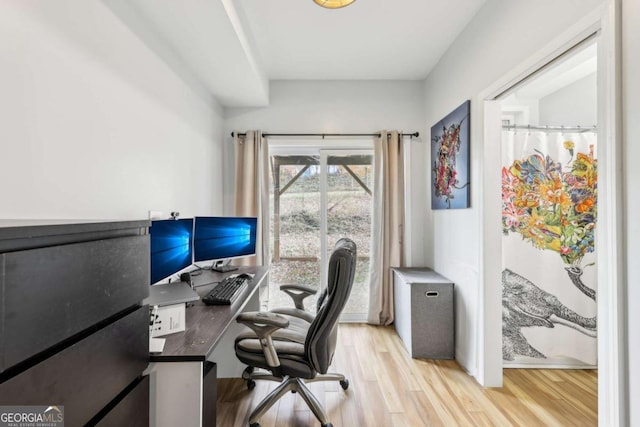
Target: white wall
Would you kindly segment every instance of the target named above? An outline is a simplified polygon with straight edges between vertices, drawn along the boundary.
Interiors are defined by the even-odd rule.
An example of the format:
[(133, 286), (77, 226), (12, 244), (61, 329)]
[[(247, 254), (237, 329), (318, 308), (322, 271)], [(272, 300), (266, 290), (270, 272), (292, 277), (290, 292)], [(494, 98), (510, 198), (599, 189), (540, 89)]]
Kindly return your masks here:
[(640, 29), (637, 24), (640, 20), (640, 3), (636, 0), (622, 0), (622, 79), (623, 109), (622, 113), (623, 131), (623, 176), (624, 186), (623, 190), (626, 242), (626, 257), (625, 261), (627, 290), (626, 298), (627, 304), (626, 310), (628, 318), (626, 325), (627, 329), (628, 345), (627, 361), (628, 365), (628, 397), (627, 404), (630, 416), (628, 425), (632, 427), (640, 426), (640, 368), (640, 334), (637, 329), (640, 324), (640, 255), (640, 224), (638, 220), (640, 209), (640, 168), (636, 165), (640, 155), (640, 86)]
[[(427, 264), (456, 283), (456, 357), (463, 367), (474, 375), (478, 375), (478, 326), (477, 322), (478, 304), (483, 284), (480, 275), (481, 240), (480, 235), (482, 193), (478, 190), (481, 186), (482, 148), (474, 144), (473, 137), (482, 128), (481, 119), (473, 114), (480, 111), (478, 95), (549, 43), (600, 4), (600, 0), (570, 1), (542, 0), (534, 2), (522, 0), (489, 0), (445, 54), (425, 82), (425, 124), (430, 127), (465, 100), (472, 99), (472, 134), (471, 149), (472, 205), (471, 209), (433, 212), (432, 230), (426, 243), (425, 253), (430, 254)], [(494, 142), (496, 146), (496, 156), (500, 153), (499, 140)], [(494, 309), (501, 310), (498, 304)]]
[(543, 125), (558, 126), (592, 126), (597, 125), (597, 74), (593, 73), (540, 99), (539, 104), (539, 124)]
[(226, 206), (233, 207), (233, 146), (229, 135), (232, 130), (242, 131), (256, 129), (272, 133), (373, 133), (383, 129), (409, 132), (418, 131), (423, 137), (421, 142), (405, 142), (405, 147), (411, 150), (411, 163), (408, 170), (411, 175), (411, 198), (412, 208), (410, 214), (413, 219), (410, 232), (412, 238), (410, 265), (424, 265), (424, 238), (426, 203), (426, 175), (428, 140), (424, 138), (424, 103), (422, 81), (273, 81), (270, 87), (270, 106), (262, 108), (225, 109), (225, 134), (227, 138), (226, 148), (225, 196)]
[(146, 218), (150, 209), (163, 211), (167, 215), (174, 209), (186, 215), (220, 212), (222, 208), (215, 194), (220, 192), (222, 180), (221, 167), (222, 109), (206, 94), (197, 94), (148, 48), (102, 3), (96, 0), (1, 1), (0, 8), (0, 145), (0, 180), (3, 190), (0, 205), (0, 217), (11, 218), (118, 219), (123, 218)]
[(536, 125), (540, 122), (538, 116), (539, 110), (539, 99), (525, 98), (516, 93), (514, 93), (502, 100), (501, 99), (502, 120), (509, 120), (509, 123), (513, 125)]

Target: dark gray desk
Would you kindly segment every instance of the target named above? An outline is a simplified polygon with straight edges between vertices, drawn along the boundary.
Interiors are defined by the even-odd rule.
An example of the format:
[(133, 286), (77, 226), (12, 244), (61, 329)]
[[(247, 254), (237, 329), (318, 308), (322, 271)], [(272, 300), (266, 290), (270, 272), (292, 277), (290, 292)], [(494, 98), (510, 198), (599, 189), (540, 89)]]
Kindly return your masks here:
[[(235, 360), (232, 342), (237, 330), (235, 319), (241, 311), (259, 309), (258, 290), (262, 283), (266, 284), (267, 267), (241, 267), (239, 270), (227, 273), (218, 273), (205, 270), (199, 275), (193, 278), (199, 295), (204, 295), (224, 277), (232, 274), (251, 273), (256, 275), (241, 296), (231, 306), (208, 306), (199, 300), (186, 309), (185, 317), (186, 325), (185, 331), (165, 336), (166, 340), (163, 352), (150, 355), (151, 391), (151, 403), (150, 414), (152, 426), (192, 426), (196, 427), (214, 425), (216, 397), (215, 395), (217, 368), (211, 364), (220, 362), (219, 358)], [(205, 286), (198, 286), (205, 283), (212, 283)]]

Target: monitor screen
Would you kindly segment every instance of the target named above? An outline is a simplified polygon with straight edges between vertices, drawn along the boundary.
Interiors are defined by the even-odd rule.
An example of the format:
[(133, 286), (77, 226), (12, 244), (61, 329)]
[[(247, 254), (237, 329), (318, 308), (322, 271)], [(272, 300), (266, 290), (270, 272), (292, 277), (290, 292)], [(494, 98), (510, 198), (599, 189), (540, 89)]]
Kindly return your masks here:
[(152, 221), (150, 229), (151, 269), (151, 284), (156, 283), (192, 264), (192, 241), (193, 219), (180, 219), (176, 220), (170, 219), (166, 220)]
[(194, 261), (219, 260), (234, 258), (245, 256), (254, 255), (256, 251), (256, 242), (257, 218), (253, 217), (196, 217), (194, 231)]

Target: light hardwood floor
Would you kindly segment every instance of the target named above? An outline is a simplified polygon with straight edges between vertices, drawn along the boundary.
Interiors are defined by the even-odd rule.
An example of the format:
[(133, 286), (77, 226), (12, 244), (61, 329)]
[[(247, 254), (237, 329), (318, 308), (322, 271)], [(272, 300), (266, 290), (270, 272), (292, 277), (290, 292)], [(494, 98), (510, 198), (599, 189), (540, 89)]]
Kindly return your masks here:
[[(339, 329), (339, 341), (331, 371), (344, 373), (350, 379), (350, 386), (345, 393), (337, 383), (313, 383), (308, 386), (324, 406), (334, 427), (343, 427), (498, 426), (597, 426), (597, 372), (593, 370), (559, 370), (511, 369), (505, 370), (504, 387), (499, 389), (484, 389), (453, 361), (414, 359), (409, 357), (393, 327), (376, 327), (359, 324), (340, 324)], [(273, 382), (259, 380), (254, 391), (248, 391), (244, 381), (239, 379), (220, 379), (218, 383), (217, 424), (223, 427), (248, 426), (249, 413), (265, 395), (277, 385)], [(261, 427), (302, 427), (320, 425), (299, 396), (289, 393), (270, 409), (260, 421)]]

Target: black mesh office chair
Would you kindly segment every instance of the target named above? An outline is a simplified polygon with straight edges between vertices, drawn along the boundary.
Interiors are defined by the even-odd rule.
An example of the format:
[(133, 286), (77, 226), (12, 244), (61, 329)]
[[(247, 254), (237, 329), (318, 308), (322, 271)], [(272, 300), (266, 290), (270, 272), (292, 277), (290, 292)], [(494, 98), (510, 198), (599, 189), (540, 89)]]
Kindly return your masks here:
[(283, 382), (255, 408), (250, 417), (250, 427), (259, 427), (258, 420), (272, 405), (288, 391), (297, 391), (324, 427), (331, 427), (324, 410), (316, 398), (306, 386), (305, 382), (324, 380), (335, 350), (337, 339), (337, 322), (350, 294), (354, 278), (356, 262), (356, 245), (352, 240), (343, 238), (338, 241), (329, 260), (327, 294), (311, 323), (297, 317), (269, 312), (257, 312), (243, 313), (236, 319), (250, 328), (236, 338), (235, 349), (238, 359), (249, 366), (262, 368), (270, 371), (272, 376)]

